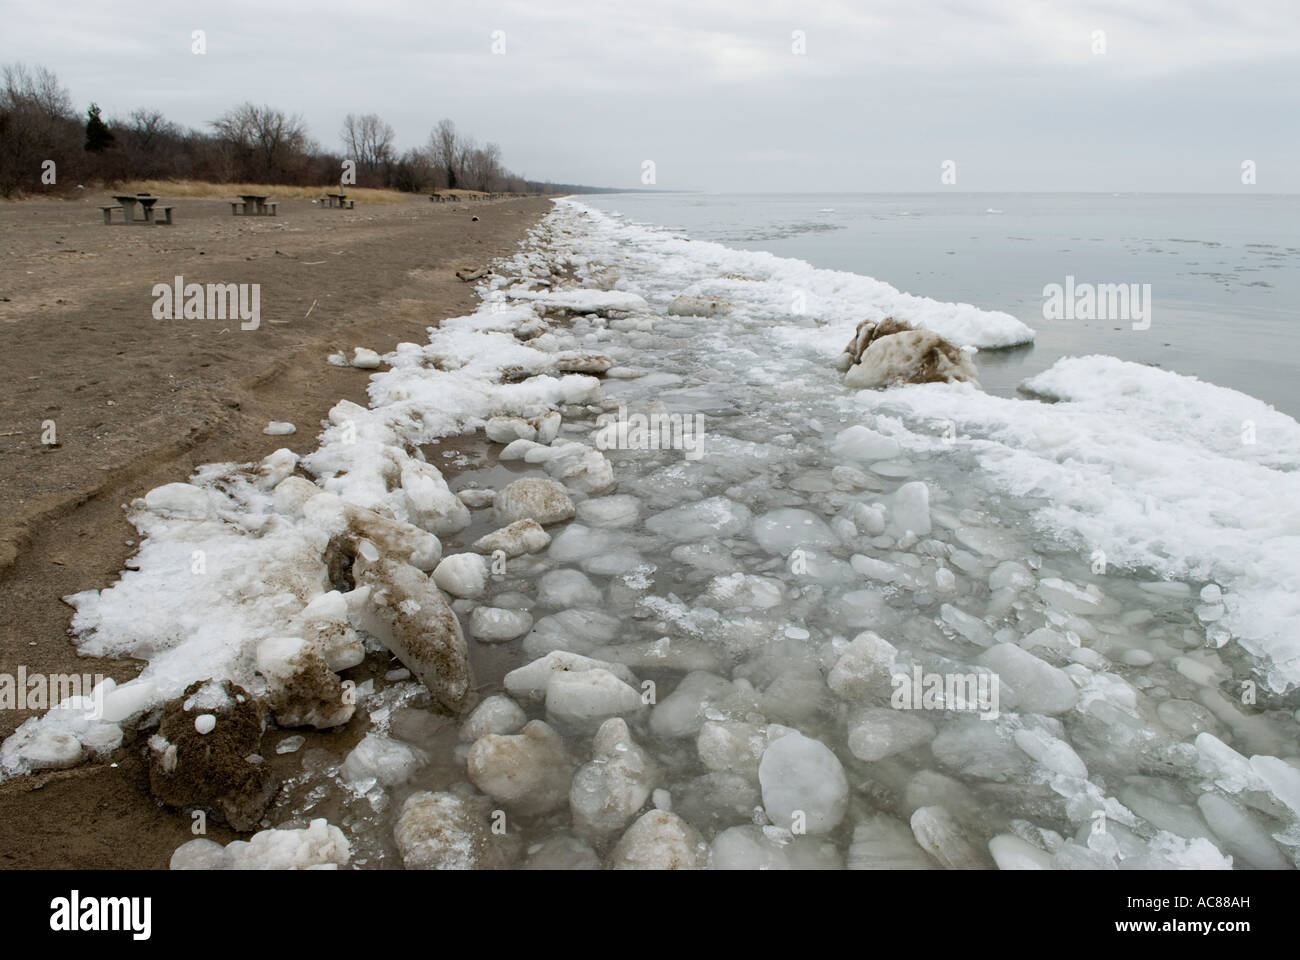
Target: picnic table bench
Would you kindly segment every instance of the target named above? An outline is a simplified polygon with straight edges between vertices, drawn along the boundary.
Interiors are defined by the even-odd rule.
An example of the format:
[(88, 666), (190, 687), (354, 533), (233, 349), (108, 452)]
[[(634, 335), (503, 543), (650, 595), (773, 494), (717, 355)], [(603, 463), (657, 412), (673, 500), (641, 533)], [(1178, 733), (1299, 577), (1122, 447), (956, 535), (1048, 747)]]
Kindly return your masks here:
[(354, 209), (354, 200), (348, 198), (345, 193), (327, 193), (323, 199), (327, 206), (331, 208), (348, 209)]
[(240, 201), (230, 201), (233, 216), (276, 216), (277, 202), (269, 200), (267, 195), (240, 195)]
[[(160, 198), (146, 193), (114, 196), (115, 205), (105, 205), (99, 207), (106, 225), (120, 224), (157, 225), (172, 225), (171, 206), (160, 207), (162, 219), (154, 219), (154, 207)], [(123, 219), (119, 221), (112, 220), (112, 213), (119, 210), (123, 212)], [(139, 219), (135, 215), (136, 204), (140, 206), (142, 215)]]

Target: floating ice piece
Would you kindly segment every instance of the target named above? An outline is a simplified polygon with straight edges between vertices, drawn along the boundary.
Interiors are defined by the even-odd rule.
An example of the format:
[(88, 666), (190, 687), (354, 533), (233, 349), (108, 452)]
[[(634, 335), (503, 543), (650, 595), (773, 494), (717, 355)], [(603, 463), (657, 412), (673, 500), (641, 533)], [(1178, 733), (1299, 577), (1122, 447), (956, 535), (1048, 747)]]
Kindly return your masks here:
[(929, 507), (929, 489), (923, 481), (912, 481), (901, 486), (888, 500), (888, 519), (885, 534), (894, 537), (899, 537), (909, 532), (919, 537), (927, 536), (933, 531)]
[(519, 439), (535, 441), (537, 433), (536, 428), (525, 420), (518, 417), (493, 417), (486, 422), (485, 433), (488, 439), (499, 443), (508, 444)]
[(1065, 776), (1086, 779), (1088, 774), (1085, 764), (1069, 744), (1040, 730), (1026, 728), (1015, 731), (1014, 738), (1016, 745), (1032, 758), (1051, 771)]
[(711, 770), (743, 773), (756, 778), (759, 764), (769, 742), (768, 729), (749, 722), (708, 720), (702, 726), (696, 742), (697, 749), (702, 763)]
[(866, 708), (855, 713), (848, 722), (848, 746), (853, 755), (864, 761), (878, 761), (897, 754), (904, 753), (931, 742), (937, 734), (934, 724), (913, 712), (884, 708)]
[(1088, 584), (1082, 588), (1059, 578), (1045, 578), (1037, 583), (1037, 591), (1044, 600), (1069, 613), (1082, 614), (1094, 614), (1108, 612), (1104, 596), (1096, 584)]
[(1000, 834), (989, 839), (988, 848), (999, 870), (1046, 870), (1053, 869), (1053, 860), (1052, 855), (1013, 834)]
[(1057, 715), (1071, 710), (1078, 700), (1078, 692), (1068, 674), (1013, 644), (1001, 643), (993, 646), (980, 656), (979, 662), (993, 670), (998, 676), (1001, 683), (1008, 685), (1014, 693), (1020, 710), (1047, 715)]
[(578, 769), (571, 784), (569, 797), (574, 823), (578, 830), (600, 834), (622, 830), (645, 804), (660, 775), (657, 764), (633, 739), (627, 724), (622, 718), (606, 719), (600, 726), (593, 741), (591, 761)]
[(594, 557), (610, 552), (619, 546), (626, 538), (625, 534), (615, 531), (590, 528), (576, 522), (569, 525), (553, 539), (547, 555), (557, 563), (579, 562), (585, 566)]
[(489, 832), (490, 814), (483, 806), (450, 793), (421, 791), (406, 798), (394, 829), (394, 839), (404, 867), (408, 869), (465, 870), (504, 865), (495, 861), (493, 839)]
[(862, 425), (854, 425), (840, 432), (831, 447), (831, 452), (834, 456), (865, 462), (891, 459), (900, 455), (902, 451), (901, 445), (894, 439)]
[(583, 733), (593, 733), (607, 718), (623, 716), (634, 716), (642, 712), (645, 706), (638, 690), (604, 668), (595, 667), (585, 670), (563, 670), (553, 673), (547, 686), (545, 698), (547, 717), (557, 728)]
[(797, 733), (778, 738), (768, 746), (759, 765), (759, 775), (764, 807), (772, 823), (798, 833), (819, 834), (833, 830), (843, 818), (848, 802), (848, 783), (841, 763), (832, 751), (820, 742)]
[(1197, 798), (1197, 804), (1208, 825), (1219, 839), (1219, 844), (1224, 851), (1258, 869), (1293, 869), (1293, 865), (1278, 849), (1269, 831), (1252, 812), (1214, 793), (1202, 793)]
[(482, 642), (495, 643), (507, 641), (523, 635), (533, 627), (533, 617), (525, 611), (479, 606), (472, 611), (470, 618), (470, 630), (474, 638)]
[(939, 806), (927, 806), (915, 810), (910, 821), (917, 844), (946, 869), (988, 869), (991, 859), (972, 843), (948, 811)]
[(693, 671), (685, 676), (669, 696), (660, 700), (651, 712), (650, 728), (657, 736), (671, 738), (692, 736), (698, 733), (704, 721), (704, 714), (709, 705), (726, 698), (733, 690), (731, 682), (722, 677), (702, 671)]
[(475, 541), (472, 546), (473, 550), (485, 554), (494, 554), (499, 551), (503, 552), (507, 558), (515, 558), (527, 553), (537, 553), (549, 546), (551, 539), (538, 522), (530, 518), (516, 521)]
[(752, 526), (752, 535), (761, 547), (770, 554), (788, 556), (795, 550), (816, 550), (837, 546), (840, 542), (825, 521), (810, 511), (794, 508), (784, 508), (771, 511), (755, 519)]
[(736, 573), (712, 578), (701, 600), (717, 609), (747, 612), (768, 610), (782, 603), (785, 597), (785, 587), (782, 582), (773, 578)]
[(489, 734), (511, 734), (516, 732), (528, 721), (524, 710), (508, 696), (498, 694), (486, 698), (472, 711), (460, 729), (459, 737), (462, 742), (471, 743)]
[(696, 830), (676, 814), (654, 809), (641, 817), (627, 829), (611, 853), (608, 866), (612, 869), (664, 870), (699, 869), (705, 865), (706, 847)]
[(406, 782), (421, 767), (429, 763), (429, 757), (425, 752), (404, 742), (376, 733), (370, 733), (365, 736), (348, 754), (340, 768), (340, 775), (345, 782), (352, 784), (363, 784), (373, 781), (387, 788)]
[(471, 510), (484, 508), (493, 504), (496, 496), (496, 491), (492, 489), (467, 488), (457, 493), (458, 498)]
[(474, 742), (468, 754), (468, 774), (471, 781), (486, 794), (522, 814), (541, 814), (556, 808), (567, 801), (573, 769), (560, 736), (543, 721), (529, 721), (517, 735), (488, 734)]
[(577, 506), (577, 519), (588, 526), (610, 528), (620, 528), (634, 526), (640, 517), (640, 502), (638, 498), (627, 495), (612, 495), (585, 500)]
[(561, 522), (574, 517), (575, 509), (573, 503), (563, 485), (551, 479), (536, 477), (525, 477), (511, 483), (498, 493), (494, 505), (494, 514), (499, 523), (506, 524), (525, 519), (530, 519), (543, 526)]
[(489, 568), (487, 559), (480, 554), (472, 553), (461, 553), (444, 557), (432, 574), (432, 580), (440, 588), (453, 596), (472, 599), (482, 595), (488, 582)]
[(1028, 760), (996, 723), (968, 714), (963, 714), (948, 723), (931, 743), (931, 749), (936, 759), (946, 768), (967, 777), (975, 777), (996, 782), (1005, 782), (1019, 777), (1030, 768)]
[(712, 497), (700, 501), (671, 508), (647, 518), (645, 525), (651, 532), (676, 541), (690, 541), (731, 537), (748, 527), (752, 518), (751, 512), (743, 505), (723, 497)]
[(572, 671), (583, 671), (598, 668), (606, 670), (628, 685), (636, 685), (638, 681), (633, 673), (625, 666), (595, 659), (569, 652), (556, 650), (508, 673), (503, 680), (508, 692), (517, 697), (539, 701), (545, 700), (551, 683), (557, 675)]
[(845, 866), (852, 870), (896, 870), (935, 869), (937, 863), (918, 846), (910, 827), (885, 814), (877, 814), (855, 826)]
[(828, 870), (842, 869), (843, 863), (833, 843), (816, 837), (796, 836), (775, 827), (761, 827), (754, 825), (739, 825), (724, 830), (715, 837), (709, 851), (709, 867), (715, 870)]
[(307, 828), (268, 829), (258, 832), (248, 841), (233, 841), (224, 847), (211, 840), (199, 838), (180, 845), (170, 859), (170, 870), (203, 869), (264, 870), (335, 869), (349, 865), (351, 855), (350, 845), (342, 830), (329, 824), (323, 817), (311, 821)]
[(557, 608), (569, 608), (579, 606), (595, 606), (600, 604), (602, 595), (600, 590), (582, 571), (566, 568), (562, 568), (546, 572), (538, 582), (538, 602), (543, 606)]
[(898, 652), (896, 648), (873, 632), (865, 631), (856, 636), (844, 650), (828, 674), (827, 685), (837, 695), (848, 700), (861, 700), (873, 697), (887, 697), (891, 694), (894, 663)]
[(612, 641), (624, 627), (618, 618), (596, 610), (578, 608), (565, 610), (540, 618), (524, 641), (524, 652), (531, 656), (541, 657), (553, 651), (571, 651), (584, 654), (594, 646)]

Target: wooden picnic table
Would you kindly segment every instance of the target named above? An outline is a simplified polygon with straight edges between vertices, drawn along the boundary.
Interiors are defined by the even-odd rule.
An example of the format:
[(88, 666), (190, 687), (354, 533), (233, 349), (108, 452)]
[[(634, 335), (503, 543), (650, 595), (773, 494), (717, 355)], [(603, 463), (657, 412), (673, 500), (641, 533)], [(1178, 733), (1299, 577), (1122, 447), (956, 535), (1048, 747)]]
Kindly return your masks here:
[[(161, 198), (147, 194), (136, 194), (134, 195), (122, 195), (112, 197), (116, 202), (122, 206), (125, 222), (152, 223), (152, 208)], [(135, 206), (138, 202), (142, 207), (142, 219), (136, 219), (135, 214)]]
[(325, 197), (330, 208), (341, 208), (352, 209), (354, 201), (349, 200), (347, 193), (326, 193)]

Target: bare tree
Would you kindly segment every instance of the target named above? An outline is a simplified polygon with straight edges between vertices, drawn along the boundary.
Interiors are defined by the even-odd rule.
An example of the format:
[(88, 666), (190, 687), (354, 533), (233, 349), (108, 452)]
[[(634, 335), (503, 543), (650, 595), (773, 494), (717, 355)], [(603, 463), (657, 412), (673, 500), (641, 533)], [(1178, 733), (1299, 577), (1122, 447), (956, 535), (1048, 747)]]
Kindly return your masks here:
[(211, 122), (219, 137), (232, 152), (238, 176), (251, 180), (264, 180), (268, 182), (281, 182), (288, 174), (301, 167), (311, 146), (302, 118), (270, 107), (244, 103)]
[(42, 162), (54, 160), (62, 179), (76, 176), (84, 160), (80, 157), (81, 129), (69, 92), (61, 86), (53, 73), (42, 67), (30, 69), (22, 64), (13, 64), (0, 69), (0, 195), (9, 196), (16, 188), (39, 185)]
[(460, 159), (460, 146), (454, 123), (451, 119), (443, 119), (432, 132), (430, 144), (430, 152), (434, 163), (441, 167), (445, 173), (448, 189), (457, 188), (457, 176)]
[(345, 117), (340, 136), (343, 142), (347, 157), (354, 160), (360, 170), (373, 176), (384, 175), (395, 160), (393, 144), (395, 136), (393, 128), (376, 114), (371, 113), (358, 117), (350, 113)]
[(162, 140), (180, 137), (181, 131), (179, 126), (167, 120), (161, 112), (155, 109), (140, 108), (133, 111), (123, 125), (134, 141), (142, 150), (149, 151), (159, 146)]

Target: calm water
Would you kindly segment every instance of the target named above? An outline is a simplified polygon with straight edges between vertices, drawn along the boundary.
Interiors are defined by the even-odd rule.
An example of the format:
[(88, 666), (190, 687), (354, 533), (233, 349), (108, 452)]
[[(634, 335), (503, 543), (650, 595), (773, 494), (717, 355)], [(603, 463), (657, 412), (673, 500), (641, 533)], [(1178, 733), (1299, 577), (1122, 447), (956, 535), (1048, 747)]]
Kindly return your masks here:
[[(982, 384), (992, 393), (1011, 394), (1021, 380), (1046, 368), (1061, 356), (1102, 353), (1154, 365), (1242, 390), (1300, 419), (1300, 378), (1296, 358), (1300, 343), (1300, 195), (921, 194), (673, 195), (624, 194), (581, 198), (585, 203), (728, 246), (802, 259), (820, 267), (870, 275), (909, 293), (1007, 311), (1032, 326), (1039, 334), (1034, 346), (979, 354)], [(1044, 285), (1064, 284), (1068, 274), (1078, 282), (1151, 284), (1151, 329), (1136, 332), (1126, 321), (1044, 320)]]

